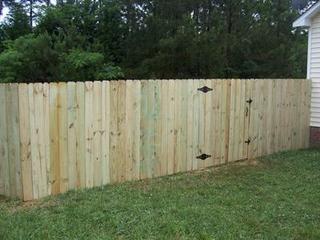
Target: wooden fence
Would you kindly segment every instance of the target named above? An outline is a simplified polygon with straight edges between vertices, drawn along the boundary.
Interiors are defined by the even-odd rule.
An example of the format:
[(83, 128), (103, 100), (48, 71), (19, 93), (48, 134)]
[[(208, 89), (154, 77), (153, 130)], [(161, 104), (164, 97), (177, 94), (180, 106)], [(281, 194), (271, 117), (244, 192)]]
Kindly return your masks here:
[(91, 187), (130, 180), (149, 178), (199, 169), (270, 154), (284, 150), (308, 148), (309, 129), (310, 81), (304, 80), (169, 80), (121, 81), (20, 84), (0, 84), (0, 194), (31, 200), (80, 188)]

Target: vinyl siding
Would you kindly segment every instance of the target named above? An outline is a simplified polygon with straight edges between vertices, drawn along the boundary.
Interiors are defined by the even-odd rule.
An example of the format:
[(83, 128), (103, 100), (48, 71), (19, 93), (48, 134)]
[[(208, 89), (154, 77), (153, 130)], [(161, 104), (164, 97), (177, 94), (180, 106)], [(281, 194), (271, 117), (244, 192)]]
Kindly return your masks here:
[(312, 20), (310, 31), (311, 35), (309, 39), (309, 45), (310, 43), (309, 49), (310, 53), (309, 54), (309, 76), (312, 80), (311, 111), (311, 126), (316, 127), (320, 127), (320, 12)]

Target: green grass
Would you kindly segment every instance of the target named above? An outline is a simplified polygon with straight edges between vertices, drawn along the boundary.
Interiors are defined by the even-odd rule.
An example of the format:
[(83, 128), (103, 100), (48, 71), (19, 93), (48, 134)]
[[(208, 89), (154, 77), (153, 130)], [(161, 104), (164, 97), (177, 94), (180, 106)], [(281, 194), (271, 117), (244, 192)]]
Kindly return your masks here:
[(320, 239), (320, 150), (315, 150), (282, 153), (259, 160), (256, 165), (234, 165), (206, 171), (151, 180), (129, 183), (84, 191), (72, 192), (56, 197), (45, 199), (30, 206), (17, 201), (0, 200), (0, 239), (129, 239)]

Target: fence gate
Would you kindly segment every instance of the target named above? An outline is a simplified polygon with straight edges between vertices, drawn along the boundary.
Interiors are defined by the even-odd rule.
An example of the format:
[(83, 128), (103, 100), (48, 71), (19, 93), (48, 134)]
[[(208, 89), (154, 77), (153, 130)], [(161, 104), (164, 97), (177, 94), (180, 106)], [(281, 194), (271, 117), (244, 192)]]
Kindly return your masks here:
[(197, 168), (206, 168), (204, 167), (219, 165), (228, 162), (229, 148), (229, 125), (230, 121), (229, 120), (230, 116), (227, 109), (230, 108), (231, 80), (201, 80), (199, 81), (194, 81), (196, 93), (194, 105), (194, 122), (198, 137), (196, 147), (197, 145), (197, 150), (194, 154), (194, 156), (197, 160)]
[(280, 80), (261, 79), (257, 80), (211, 80), (137, 80), (117, 81), (20, 84), (0, 84), (0, 194), (32, 200), (74, 189), (86, 188), (119, 182), (164, 176), (247, 159), (251, 159), (286, 150), (306, 148), (309, 142), (310, 99), (311, 81), (294, 79)]
[(197, 159), (202, 162), (199, 167), (204, 167), (248, 159), (251, 145), (254, 140), (250, 136), (250, 125), (253, 102), (254, 102), (251, 81), (247, 80), (206, 80), (198, 81), (199, 87), (197, 88), (199, 96), (199, 103), (195, 106), (201, 106), (198, 108), (199, 114), (194, 113), (195, 117), (199, 117), (199, 138)]
[(230, 115), (228, 118), (229, 129), (228, 140), (228, 156), (227, 161), (232, 162), (242, 160), (248, 159), (248, 148), (251, 142), (249, 135), (250, 116), (251, 112), (251, 107), (253, 99), (251, 97), (249, 89), (246, 86), (248, 82), (245, 80), (234, 80), (229, 84), (230, 92), (230, 100), (229, 107), (228, 111)]

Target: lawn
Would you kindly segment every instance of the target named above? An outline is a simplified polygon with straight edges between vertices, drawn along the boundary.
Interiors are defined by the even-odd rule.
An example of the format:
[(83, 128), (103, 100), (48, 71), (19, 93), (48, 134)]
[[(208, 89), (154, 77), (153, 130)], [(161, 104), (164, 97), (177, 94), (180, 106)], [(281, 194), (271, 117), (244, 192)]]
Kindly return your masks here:
[(56, 197), (51, 197), (38, 202), (25, 204), (18, 201), (0, 200), (0, 239), (129, 239), (320, 239), (320, 150), (308, 150), (283, 153), (258, 160), (253, 164), (237, 164), (204, 171), (151, 180), (123, 184), (83, 191), (72, 192)]

